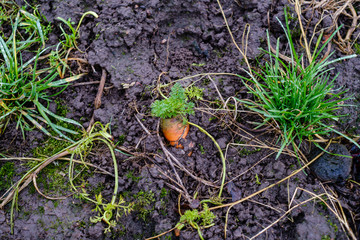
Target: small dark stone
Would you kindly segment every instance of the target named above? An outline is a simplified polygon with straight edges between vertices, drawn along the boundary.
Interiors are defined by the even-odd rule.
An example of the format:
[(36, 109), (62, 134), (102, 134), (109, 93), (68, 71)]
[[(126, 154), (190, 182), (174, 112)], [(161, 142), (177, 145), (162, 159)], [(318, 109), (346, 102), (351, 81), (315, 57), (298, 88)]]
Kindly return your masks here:
[[(317, 159), (314, 163), (310, 165), (310, 168), (320, 180), (325, 181), (329, 181), (337, 183), (341, 183), (345, 181), (349, 176), (351, 170), (352, 162), (352, 158), (346, 157), (344, 156), (351, 156), (351, 155), (345, 146), (341, 144), (331, 144), (327, 150), (330, 154), (325, 152), (322, 156)], [(317, 156), (322, 150), (318, 148), (310, 152), (311, 159)], [(336, 153), (338, 155), (332, 155)]]

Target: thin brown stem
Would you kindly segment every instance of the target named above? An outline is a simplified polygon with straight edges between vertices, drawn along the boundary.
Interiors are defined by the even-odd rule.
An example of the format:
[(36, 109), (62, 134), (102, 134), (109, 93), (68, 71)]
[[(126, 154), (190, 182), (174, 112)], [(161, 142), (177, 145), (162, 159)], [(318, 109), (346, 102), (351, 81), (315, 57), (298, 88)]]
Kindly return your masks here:
[(106, 71), (103, 67), (102, 72), (102, 74), (100, 82), (98, 89), (97, 95), (96, 96), (94, 102), (95, 109), (96, 109), (100, 108), (101, 104), (101, 99), (103, 92), (104, 88), (107, 75)]

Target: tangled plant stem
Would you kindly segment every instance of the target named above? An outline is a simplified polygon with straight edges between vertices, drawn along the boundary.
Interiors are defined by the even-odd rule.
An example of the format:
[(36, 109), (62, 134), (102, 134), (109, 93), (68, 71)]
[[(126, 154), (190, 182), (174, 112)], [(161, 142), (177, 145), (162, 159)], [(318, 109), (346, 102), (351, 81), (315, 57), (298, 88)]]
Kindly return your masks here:
[[(117, 210), (117, 218), (119, 215), (119, 209), (123, 209), (126, 215), (132, 210), (132, 204), (126, 205), (124, 200), (120, 197), (119, 202), (116, 204), (116, 197), (118, 190), (118, 173), (117, 164), (112, 141), (112, 135), (107, 132), (109, 125), (104, 126), (100, 123), (96, 122), (89, 132), (80, 140), (41, 162), (31, 169), (19, 180), (1, 203), (0, 208), (2, 208), (12, 199), (10, 218), (11, 231), (13, 234), (14, 220), (14, 212), (17, 202), (19, 192), (25, 188), (31, 181), (36, 182), (36, 178), (40, 171), (48, 165), (57, 159), (65, 156), (71, 153), (71, 157), (69, 165), (69, 180), (72, 188), (80, 198), (84, 199), (96, 204), (96, 208), (100, 215), (91, 219), (94, 222), (105, 221), (109, 226), (104, 230), (109, 232), (111, 227), (116, 225), (116, 221), (112, 219), (114, 210)], [(96, 200), (91, 199), (83, 188), (81, 193), (73, 183), (73, 168), (75, 155), (80, 156), (81, 160), (85, 163), (86, 156), (91, 150), (93, 143), (97, 141), (103, 142), (110, 150), (114, 166), (115, 183), (114, 190), (111, 202), (107, 204), (102, 203), (102, 199), (101, 195), (96, 196)], [(99, 126), (100, 130), (96, 131)], [(102, 211), (100, 205), (103, 209)]]
[[(94, 223), (98, 222), (103, 221), (109, 225), (105, 228), (105, 232), (109, 232), (111, 227), (116, 226), (116, 221), (112, 220), (113, 216), (113, 211), (117, 209), (117, 218), (119, 214), (118, 212), (120, 208), (124, 210), (125, 214), (129, 213), (132, 209), (130, 203), (128, 206), (124, 205), (125, 201), (120, 197), (118, 204), (116, 204), (116, 197), (118, 190), (118, 167), (112, 141), (112, 135), (107, 132), (107, 130), (110, 124), (108, 124), (104, 127), (101, 123), (98, 122), (93, 125), (87, 137), (80, 141), (74, 150), (70, 151), (71, 153), (71, 157), (69, 167), (69, 172), (68, 174), (70, 183), (73, 189), (80, 197), (85, 199), (96, 204), (95, 211), (99, 212), (99, 216), (94, 217), (89, 220)], [(88, 197), (88, 195), (85, 190), (80, 193), (73, 183), (73, 160), (75, 155), (79, 155), (84, 162), (85, 157), (83, 155), (85, 152), (85, 155), (91, 150), (93, 142), (96, 141), (103, 142), (107, 146), (110, 151), (114, 167), (115, 183), (112, 199), (110, 203), (106, 204), (102, 203), (102, 195), (100, 194), (96, 196), (96, 201)], [(101, 131), (94, 132), (98, 124), (101, 128)], [(103, 209), (100, 208), (101, 205)]]

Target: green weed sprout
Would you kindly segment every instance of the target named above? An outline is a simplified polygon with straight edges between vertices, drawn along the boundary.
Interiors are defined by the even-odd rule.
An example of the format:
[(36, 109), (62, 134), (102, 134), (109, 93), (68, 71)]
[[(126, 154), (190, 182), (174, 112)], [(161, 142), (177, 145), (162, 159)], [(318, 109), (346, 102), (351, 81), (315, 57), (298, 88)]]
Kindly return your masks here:
[(198, 236), (199, 234), (200, 239), (204, 240), (203, 235), (202, 237), (201, 229), (206, 228), (208, 228), (214, 225), (213, 221), (216, 217), (209, 209), (208, 205), (204, 203), (203, 205), (203, 209), (200, 213), (196, 209), (184, 211), (186, 212), (181, 216), (179, 221), (175, 227), (180, 230), (186, 226), (187, 224), (189, 225), (198, 231)]
[[(90, 221), (93, 223), (101, 222), (102, 221), (109, 225), (108, 226), (108, 227), (104, 229), (104, 233), (110, 232), (112, 227), (115, 227), (117, 224), (116, 219), (117, 221), (122, 215), (121, 209), (126, 215), (127, 215), (131, 213), (133, 210), (133, 203), (126, 205), (126, 203), (123, 197), (121, 196), (120, 195), (119, 200), (116, 204), (115, 200), (110, 202), (111, 203), (103, 203), (103, 199), (101, 193), (99, 193), (96, 197), (96, 202), (95, 200), (96, 207), (92, 211), (98, 212), (98, 216), (90, 217)], [(113, 211), (115, 211), (116, 209), (116, 217), (114, 221), (113, 217)], [(86, 196), (87, 197), (83, 197), (88, 200), (86, 192), (83, 192), (82, 195)]]
[(76, 48), (79, 52), (84, 53), (77, 47), (77, 41), (79, 37), (79, 29), (83, 20), (85, 16), (90, 14), (96, 18), (99, 16), (93, 11), (88, 11), (83, 14), (76, 28), (73, 26), (74, 22), (72, 22), (70, 17), (68, 20), (66, 20), (60, 17), (56, 18), (65, 24), (70, 30), (70, 35), (65, 31), (61, 25), (59, 26), (62, 33), (61, 36), (63, 36), (65, 40), (61, 40), (57, 46), (55, 51), (51, 51), (49, 59), (51, 67), (57, 68), (61, 79), (64, 77), (66, 69), (70, 69), (67, 63), (68, 57), (72, 49)]
[[(66, 88), (69, 82), (79, 79), (83, 75), (79, 75), (61, 80), (55, 81), (58, 75), (55, 69), (48, 68), (38, 69), (39, 58), (47, 49), (38, 49), (35, 56), (24, 62), (21, 53), (37, 42), (43, 42), (44, 38), (42, 28), (35, 16), (22, 10), (17, 15), (12, 25), (12, 34), (7, 40), (0, 36), (0, 52), (2, 60), (0, 60), (0, 76), (1, 80), (0, 87), (0, 132), (3, 132), (11, 119), (14, 119), (17, 123), (17, 127), (21, 128), (24, 137), (24, 130), (32, 129), (32, 125), (43, 131), (47, 135), (52, 136), (39, 122), (42, 122), (49, 126), (53, 131), (61, 137), (71, 141), (63, 132), (71, 134), (79, 134), (74, 131), (55, 124), (51, 119), (55, 119), (82, 127), (80, 123), (57, 115), (48, 110), (45, 104), (49, 102), (50, 98), (58, 94)], [(28, 37), (22, 41), (18, 41), (18, 27), (22, 25), (34, 30), (33, 34), (30, 32), (22, 37)], [(63, 88), (58, 93), (51, 95), (46, 90), (50, 88), (58, 88)], [(31, 122), (31, 126), (28, 122)]]
[[(321, 52), (336, 33), (336, 30), (325, 44), (318, 49), (322, 38), (322, 34), (320, 34), (313, 53), (311, 61), (305, 68), (302, 61), (303, 55), (299, 56), (295, 49), (291, 34), (285, 8), (285, 17), (286, 27), (279, 21), (285, 32), (291, 56), (289, 62), (282, 60), (279, 53), (279, 38), (277, 42), (275, 54), (271, 52), (269, 35), (267, 32), (268, 47), (268, 51), (263, 51), (270, 56), (270, 60), (266, 63), (261, 72), (256, 73), (256, 77), (249, 73), (250, 78), (240, 76), (248, 89), (255, 97), (257, 101), (245, 100), (238, 100), (245, 103), (248, 108), (264, 116), (264, 121), (261, 125), (265, 124), (272, 121), (276, 122), (282, 133), (279, 138), (281, 145), (276, 157), (277, 159), (286, 146), (292, 145), (296, 153), (305, 138), (312, 140), (314, 135), (323, 135), (331, 132), (335, 132), (345, 136), (334, 129), (329, 125), (331, 120), (336, 121), (343, 115), (338, 115), (335, 111), (344, 106), (343, 101), (350, 99), (342, 97), (345, 91), (337, 91), (334, 87), (333, 83), (338, 75), (331, 79), (329, 71), (334, 68), (327, 69), (328, 65), (347, 59), (355, 57), (356, 55), (342, 57), (334, 60), (329, 60), (333, 53), (322, 59), (319, 59)], [(295, 139), (299, 139), (299, 144), (295, 145)], [(250, 86), (247, 81), (253, 83), (254, 87)]]
[(69, 28), (71, 33), (69, 34), (67, 34), (65, 30), (60, 26), (61, 32), (62, 30), (62, 35), (65, 39), (65, 41), (61, 41), (61, 42), (64, 47), (64, 49), (75, 48), (80, 52), (82, 52), (77, 46), (77, 40), (79, 37), (79, 29), (82, 22), (85, 16), (90, 14), (96, 18), (98, 18), (98, 16), (95, 12), (91, 11), (88, 11), (83, 14), (76, 28), (74, 28), (73, 23), (70, 18), (67, 20), (63, 19), (65, 18), (58, 17), (57, 19), (63, 22)]
[[(103, 221), (109, 225), (104, 231), (105, 233), (110, 231), (111, 227), (116, 227), (116, 222), (113, 218), (113, 211), (117, 209), (116, 219), (120, 218), (120, 209), (124, 211), (128, 215), (132, 210), (132, 204), (126, 205), (124, 199), (120, 196), (118, 202), (116, 202), (117, 198), (118, 186), (118, 167), (113, 145), (112, 140), (113, 136), (108, 133), (109, 123), (105, 126), (98, 122), (96, 122), (91, 129), (87, 136), (86, 136), (81, 140), (76, 143), (76, 148), (73, 150), (68, 150), (71, 154), (69, 166), (69, 170), (68, 175), (70, 184), (77, 195), (80, 198), (87, 200), (96, 204), (94, 211), (98, 212), (98, 216), (92, 217), (90, 219), (91, 222), (95, 223)], [(73, 160), (75, 156), (80, 156), (81, 161), (85, 161), (86, 156), (91, 150), (94, 142), (101, 142), (107, 146), (110, 151), (113, 162), (115, 179), (114, 182), (115, 185), (112, 198), (109, 203), (103, 203), (103, 199), (101, 193), (96, 196), (96, 200), (91, 199), (86, 191), (82, 187), (82, 191), (80, 191), (74, 186), (73, 181), (74, 177), (73, 174), (74, 164)]]
[(185, 92), (187, 96), (191, 99), (202, 100), (203, 98), (203, 94), (204, 88), (199, 88), (195, 86), (191, 86), (187, 88), (186, 88)]
[(190, 102), (187, 102), (187, 97), (185, 93), (185, 91), (179, 83), (177, 83), (171, 88), (170, 97), (162, 100), (157, 100), (151, 105), (152, 113), (154, 116), (159, 117), (163, 119), (167, 119), (179, 116), (183, 117), (184, 120), (187, 114), (194, 114), (194, 103)]

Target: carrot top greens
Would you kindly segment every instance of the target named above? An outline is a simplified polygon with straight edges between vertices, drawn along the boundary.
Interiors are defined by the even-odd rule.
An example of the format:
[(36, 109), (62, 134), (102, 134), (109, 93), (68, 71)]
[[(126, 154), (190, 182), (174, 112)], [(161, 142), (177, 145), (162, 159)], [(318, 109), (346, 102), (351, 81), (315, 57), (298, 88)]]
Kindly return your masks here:
[(190, 102), (189, 103), (184, 88), (178, 83), (176, 83), (171, 89), (170, 95), (168, 98), (161, 100), (157, 100), (151, 105), (152, 113), (154, 116), (159, 117), (165, 119), (180, 116), (185, 117), (187, 113), (188, 114), (194, 114), (194, 103)]

